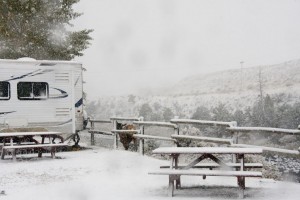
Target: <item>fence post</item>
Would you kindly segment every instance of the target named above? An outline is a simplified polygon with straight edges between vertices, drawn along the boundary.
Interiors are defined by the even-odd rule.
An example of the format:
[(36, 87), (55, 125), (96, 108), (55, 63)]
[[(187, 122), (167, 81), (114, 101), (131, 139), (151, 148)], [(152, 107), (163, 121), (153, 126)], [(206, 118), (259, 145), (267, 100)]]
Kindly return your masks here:
[[(233, 144), (237, 144), (238, 142), (238, 136), (239, 132), (235, 131), (233, 131), (232, 136), (232, 142)], [(237, 155), (232, 155), (232, 162), (235, 163), (237, 162)], [(237, 123), (236, 121), (232, 121), (231, 123), (231, 127), (237, 127)]]
[[(114, 149), (116, 150), (118, 147), (118, 133), (115, 132), (114, 135)], [(117, 121), (115, 120), (113, 120), (113, 130), (117, 130)]]
[[(238, 144), (238, 138), (239, 132), (235, 131), (233, 132), (232, 141), (233, 144)], [(237, 127), (237, 122), (236, 121), (232, 121), (231, 123), (231, 127)]]
[[(139, 153), (142, 155), (144, 155), (144, 140), (145, 139), (141, 138), (139, 140)], [(142, 135), (144, 135), (144, 125), (139, 125), (140, 133)], [(145, 119), (142, 117), (140, 117), (140, 121), (142, 121)]]
[[(174, 133), (175, 135), (179, 135), (179, 124), (176, 123), (177, 128), (174, 128)], [(174, 141), (174, 146), (178, 147), (178, 141), (177, 139), (175, 143)], [(179, 116), (174, 116), (174, 119), (179, 119)]]
[(94, 132), (94, 126), (95, 124), (93, 120), (90, 121), (91, 125), (91, 131), (92, 129), (91, 134), (91, 145), (95, 145), (95, 140), (93, 130)]

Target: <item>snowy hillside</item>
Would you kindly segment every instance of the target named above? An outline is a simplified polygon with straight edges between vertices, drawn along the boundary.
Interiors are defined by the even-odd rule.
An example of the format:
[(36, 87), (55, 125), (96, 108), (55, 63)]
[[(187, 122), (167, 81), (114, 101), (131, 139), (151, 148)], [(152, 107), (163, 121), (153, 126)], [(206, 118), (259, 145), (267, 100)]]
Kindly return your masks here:
[[(0, 182), (0, 190), (5, 191), (5, 195), (0, 195), (0, 198), (4, 200), (20, 200), (24, 199), (37, 200), (86, 200), (107, 199), (112, 200), (139, 199), (146, 199), (157, 200), (170, 199), (167, 195), (167, 190), (168, 178), (165, 176), (158, 176), (148, 175), (148, 172), (159, 168), (159, 166), (169, 164), (169, 161), (165, 161), (159, 160), (145, 156), (141, 156), (134, 152), (128, 152), (117, 150), (112, 150), (94, 147), (94, 149), (76, 152), (71, 152), (57, 153), (63, 158), (53, 160), (49, 158), (45, 158), (36, 160), (26, 160), (14, 162), (10, 160), (1, 161)], [(238, 189), (235, 178), (207, 177), (206, 181), (198, 177), (182, 177), (182, 183), (183, 189), (176, 191), (174, 199), (178, 199), (182, 200), (187, 198), (208, 200), (219, 199), (238, 199)], [(245, 192), (247, 200), (257, 199), (272, 200), (293, 200), (298, 199), (300, 192), (300, 184), (295, 183), (279, 182), (267, 179), (256, 179), (246, 178), (246, 185), (247, 188)]]
[(180, 94), (184, 95), (191, 94), (197, 95), (214, 94), (235, 94), (254, 93), (258, 94), (259, 90), (259, 74), (261, 68), (261, 81), (263, 85), (263, 89), (265, 93), (273, 94), (274, 93), (287, 92), (292, 93), (298, 91), (296, 90), (300, 85), (300, 60), (295, 60), (280, 64), (269, 66), (259, 66), (255, 67), (231, 70), (223, 71), (209, 74), (205, 75), (196, 75), (185, 79), (180, 82), (171, 89), (169, 90), (169, 94)]
[(259, 66), (248, 68), (229, 70), (207, 74), (202, 74), (189, 77), (181, 81), (172, 87), (163, 90), (159, 90), (150, 97), (148, 96), (149, 102), (164, 102), (165, 106), (169, 106), (175, 102), (185, 107), (189, 107), (190, 109), (194, 109), (198, 106), (204, 106), (208, 107), (215, 106), (219, 103), (223, 103), (234, 109), (250, 106), (257, 100), (260, 93), (260, 85), (261, 83), (263, 95), (269, 94), (270, 96), (282, 95), (286, 96), (285, 101), (292, 103), (296, 102), (300, 96), (300, 59), (269, 66)]

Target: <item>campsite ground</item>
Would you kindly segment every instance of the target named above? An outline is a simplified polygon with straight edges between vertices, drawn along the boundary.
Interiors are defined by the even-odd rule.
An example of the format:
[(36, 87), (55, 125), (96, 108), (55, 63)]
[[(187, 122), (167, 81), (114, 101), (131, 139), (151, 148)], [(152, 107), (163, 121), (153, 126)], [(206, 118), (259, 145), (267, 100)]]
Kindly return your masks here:
[[(45, 157), (41, 159), (25, 159), (14, 162), (11, 160), (0, 161), (1, 166), (0, 177), (0, 191), (5, 191), (5, 195), (1, 195), (0, 198), (5, 200), (16, 199), (46, 200), (51, 199), (60, 200), (82, 200), (105, 199), (154, 199), (152, 200), (168, 199), (167, 194), (167, 188), (168, 178), (165, 176), (158, 176), (148, 175), (148, 171), (158, 169), (159, 166), (169, 164), (169, 162), (145, 156), (141, 156), (134, 152), (129, 152), (118, 150), (112, 150), (105, 148), (94, 147), (93, 149), (74, 152), (61, 152), (56, 154), (62, 158), (53, 160), (49, 157)], [(182, 182), (183, 189), (176, 191), (174, 199), (202, 199), (206, 200), (217, 199), (238, 199), (238, 189), (236, 183), (236, 178), (226, 177), (207, 177), (206, 181), (199, 177), (183, 177)], [(300, 194), (300, 184), (296, 183), (281, 182), (265, 179), (254, 179), (248, 178), (246, 181), (247, 188), (245, 193), (247, 199), (264, 199), (268, 200), (283, 199), (287, 199), (294, 200), (299, 198)]]

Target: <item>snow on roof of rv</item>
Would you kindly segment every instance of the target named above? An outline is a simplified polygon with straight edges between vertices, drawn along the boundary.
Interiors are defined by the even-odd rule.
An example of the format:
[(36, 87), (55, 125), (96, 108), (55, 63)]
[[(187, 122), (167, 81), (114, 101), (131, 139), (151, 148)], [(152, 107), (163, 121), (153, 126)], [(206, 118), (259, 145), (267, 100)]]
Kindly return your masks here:
[(55, 64), (60, 64), (58, 63), (67, 64), (73, 64), (82, 65), (82, 63), (77, 61), (61, 60), (37, 60), (33, 58), (27, 57), (22, 57), (24, 58), (14, 59), (0, 59), (0, 63), (4, 63), (5, 62), (9, 63), (18, 62), (35, 63), (50, 64), (48, 63)]
[(23, 58), (19, 58), (16, 60), (21, 61), (36, 61), (36, 59), (28, 57), (21, 57)]

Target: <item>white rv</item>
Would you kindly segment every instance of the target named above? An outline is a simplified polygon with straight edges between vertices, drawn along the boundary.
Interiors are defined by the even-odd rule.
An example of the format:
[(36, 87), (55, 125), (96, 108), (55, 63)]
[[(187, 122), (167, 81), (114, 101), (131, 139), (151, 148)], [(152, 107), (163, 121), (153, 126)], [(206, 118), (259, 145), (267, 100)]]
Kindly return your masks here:
[(59, 131), (65, 133), (64, 138), (75, 133), (83, 128), (83, 91), (82, 66), (80, 63), (69, 61), (54, 61), (29, 59), (17, 60), (6, 60), (0, 59), (0, 130), (9, 126), (12, 121), (19, 121), (23, 126), (25, 121), (27, 127), (43, 127), (52, 131)]

